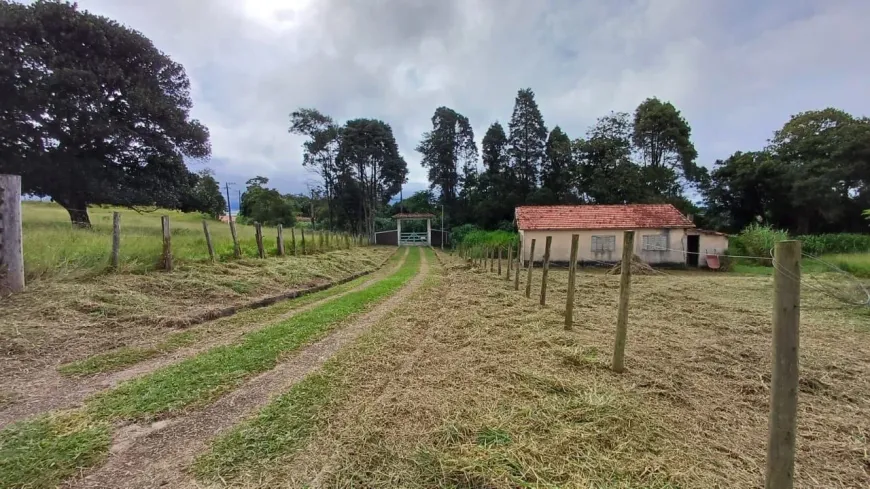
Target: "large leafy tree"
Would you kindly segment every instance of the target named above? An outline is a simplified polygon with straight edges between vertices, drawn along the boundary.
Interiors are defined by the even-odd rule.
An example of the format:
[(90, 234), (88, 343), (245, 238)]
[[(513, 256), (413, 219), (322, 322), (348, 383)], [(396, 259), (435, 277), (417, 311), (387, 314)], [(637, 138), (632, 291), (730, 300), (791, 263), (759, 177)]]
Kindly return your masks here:
[(341, 127), (330, 117), (323, 114), (316, 109), (302, 108), (290, 114), (291, 124), (289, 129), (290, 133), (307, 136), (308, 140), (303, 145), (304, 150), (303, 165), (313, 170), (322, 180), (326, 200), (328, 225), (333, 226), (334, 213), (333, 202), (338, 186), (339, 171), (336, 162), (340, 146), (341, 136)]
[(634, 116), (632, 135), (632, 142), (641, 156), (642, 162), (648, 169), (645, 173), (647, 179), (657, 193), (664, 195), (680, 194), (680, 185), (673, 185), (677, 179), (682, 178), (689, 182), (695, 182), (699, 180), (701, 173), (695, 161), (697, 153), (691, 140), (691, 130), (688, 123), (670, 102), (663, 102), (656, 98), (648, 98), (637, 107)]
[(862, 228), (860, 213), (870, 202), (870, 119), (855, 117), (841, 110), (829, 108), (824, 110), (804, 112), (793, 116), (773, 137), (769, 149), (785, 166), (792, 184), (791, 203), (796, 219), (793, 229), (800, 233), (823, 231), (857, 230)]
[(391, 127), (383, 121), (372, 119), (355, 119), (347, 122), (342, 131), (341, 144), (338, 155), (338, 164), (344, 178), (341, 185), (348, 190), (348, 196), (352, 190), (359, 198), (359, 207), (365, 232), (374, 240), (375, 220), (378, 210), (387, 203), (392, 196), (399, 192), (401, 185), (406, 182), (408, 171), (406, 162), (400, 155)]
[(457, 216), (460, 211), (457, 198), (462, 180), (470, 177), (473, 166), (478, 157), (478, 153), (472, 128), (468, 118), (447, 107), (438, 107), (431, 120), (433, 128), (424, 134), (416, 150), (422, 154), (421, 166), (428, 169), (431, 188), (440, 190), (440, 201), (448, 211), (448, 216)]
[(545, 144), (547, 137), (547, 130), (541, 113), (535, 100), (533, 91), (528, 88), (519, 90), (516, 99), (511, 119), (509, 123), (509, 152), (519, 194), (524, 198), (534, 191), (538, 183), (538, 178), (545, 153)]
[(196, 180), (186, 167), (183, 158), (207, 158), (210, 153), (208, 129), (188, 116), (191, 108), (190, 84), (183, 67), (158, 50), (145, 36), (114, 21), (78, 9), (74, 3), (40, 0), (27, 5), (0, 0), (0, 172), (22, 174), (23, 193), (50, 197), (67, 209), (74, 224), (89, 226), (88, 204), (180, 206)]
[(541, 174), (542, 187), (548, 190), (553, 196), (553, 203), (563, 203), (568, 201), (572, 180), (575, 172), (572, 151), (572, 142), (568, 136), (557, 125), (550, 133), (546, 143), (545, 152)]
[(513, 170), (510, 166), (509, 144), (507, 136), (502, 125), (498, 122), (494, 122), (488, 129), (481, 142), (481, 154), (483, 166), (483, 171), (479, 177), (475, 198), (472, 199), (474, 203), (474, 219), (478, 224), (488, 227), (493, 227), (505, 220), (512, 220), (513, 206), (519, 201), (515, 194), (516, 185)]
[(218, 183), (214, 176), (214, 172), (210, 169), (206, 168), (196, 173), (195, 180), (181, 206), (181, 210), (186, 212), (193, 211), (200, 211), (216, 219), (227, 211), (226, 202), (222, 194)]
[(577, 165), (576, 192), (584, 202), (599, 204), (618, 204), (644, 202), (650, 199), (649, 187), (644, 180), (642, 168), (632, 161), (631, 121), (628, 113), (612, 113), (599, 119), (589, 131), (585, 140), (578, 140), (573, 143), (574, 155)]
[(290, 196), (284, 197), (278, 190), (266, 187), (269, 181), (267, 177), (258, 176), (246, 182), (246, 189), (242, 196), (239, 214), (246, 220), (272, 226), (280, 224), (287, 226), (295, 226), (294, 199)]
[(737, 152), (724, 161), (717, 161), (710, 175), (710, 181), (705, 191), (708, 218), (714, 227), (737, 231), (754, 222), (768, 223), (781, 227), (787, 225), (792, 215), (789, 208), (791, 185), (784, 166), (767, 151), (759, 152)]

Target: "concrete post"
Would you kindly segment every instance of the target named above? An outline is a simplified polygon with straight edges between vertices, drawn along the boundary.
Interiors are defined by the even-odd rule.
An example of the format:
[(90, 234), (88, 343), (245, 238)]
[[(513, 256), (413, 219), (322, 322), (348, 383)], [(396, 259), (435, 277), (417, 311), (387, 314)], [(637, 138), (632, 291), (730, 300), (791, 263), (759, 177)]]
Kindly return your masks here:
[(25, 287), (23, 252), (23, 240), (21, 210), (21, 177), (17, 175), (0, 175), (0, 294), (23, 292)]

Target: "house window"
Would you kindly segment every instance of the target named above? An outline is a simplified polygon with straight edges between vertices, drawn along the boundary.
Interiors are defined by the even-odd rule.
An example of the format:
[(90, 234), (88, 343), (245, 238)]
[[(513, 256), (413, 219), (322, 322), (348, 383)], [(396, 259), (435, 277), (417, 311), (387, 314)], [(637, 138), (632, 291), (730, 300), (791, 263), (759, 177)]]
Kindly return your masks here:
[(644, 235), (642, 238), (642, 249), (645, 251), (662, 251), (667, 249), (667, 236), (663, 235)]
[(615, 251), (615, 238), (614, 234), (609, 236), (592, 236), (592, 251), (595, 253), (602, 252)]

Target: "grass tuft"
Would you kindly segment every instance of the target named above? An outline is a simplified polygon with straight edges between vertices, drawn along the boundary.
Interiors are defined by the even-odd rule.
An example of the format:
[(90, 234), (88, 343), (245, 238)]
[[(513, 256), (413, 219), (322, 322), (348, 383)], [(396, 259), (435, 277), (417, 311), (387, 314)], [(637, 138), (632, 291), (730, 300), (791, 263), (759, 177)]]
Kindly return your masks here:
[(99, 463), (107, 454), (110, 441), (110, 426), (106, 423), (92, 423), (83, 416), (75, 414), (60, 414), (52, 416), (44, 416), (35, 420), (14, 424), (4, 429), (0, 438), (0, 487), (9, 488), (30, 488), (55, 487), (68, 477), (76, 474), (83, 468)]

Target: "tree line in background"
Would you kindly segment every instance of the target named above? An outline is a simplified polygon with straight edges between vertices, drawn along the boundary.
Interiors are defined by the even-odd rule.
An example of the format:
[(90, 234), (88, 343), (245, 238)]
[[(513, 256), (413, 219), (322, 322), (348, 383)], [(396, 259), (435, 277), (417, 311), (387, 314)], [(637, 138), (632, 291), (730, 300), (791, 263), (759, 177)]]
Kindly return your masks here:
[[(531, 88), (519, 91), (506, 129), (498, 120), (489, 126), (478, 148), (470, 119), (450, 107), (438, 107), (416, 149), (429, 176), (430, 190), (389, 205), (407, 179), (408, 170), (389, 124), (377, 119), (359, 118), (340, 123), (315, 109), (303, 108), (291, 113), (289, 132), (305, 136), (303, 165), (318, 174), (322, 186), (308, 196), (282, 194), (262, 176), (250, 179), (240, 204), (240, 218), (271, 224), (293, 225), (297, 215), (306, 215), (332, 229), (370, 235), (392, 224), (387, 218), (396, 211), (437, 212), (443, 207), (448, 229), (468, 223), (485, 229), (512, 228), (514, 207), (526, 204), (575, 204), (670, 203), (695, 216), (699, 225), (727, 231), (737, 231), (754, 222), (801, 233), (866, 231), (866, 209), (870, 208), (870, 120), (833, 109), (805, 112), (790, 118), (762, 151), (738, 152), (708, 169), (698, 164), (689, 124), (672, 103), (651, 97), (630, 113), (617, 112), (601, 117), (584, 135), (573, 138), (558, 126), (548, 129)], [(0, 0), (0, 18), (4, 19), (0, 45), (0, 172), (21, 174), (25, 195), (47, 196), (67, 209), (74, 225), (89, 226), (87, 205), (159, 206), (220, 216), (228, 206), (211, 171), (190, 172), (185, 161), (207, 159), (211, 151), (207, 127), (191, 117), (190, 83), (183, 67), (169, 58), (140, 33), (107, 18), (91, 14), (66, 1), (38, 0), (29, 4)]]

